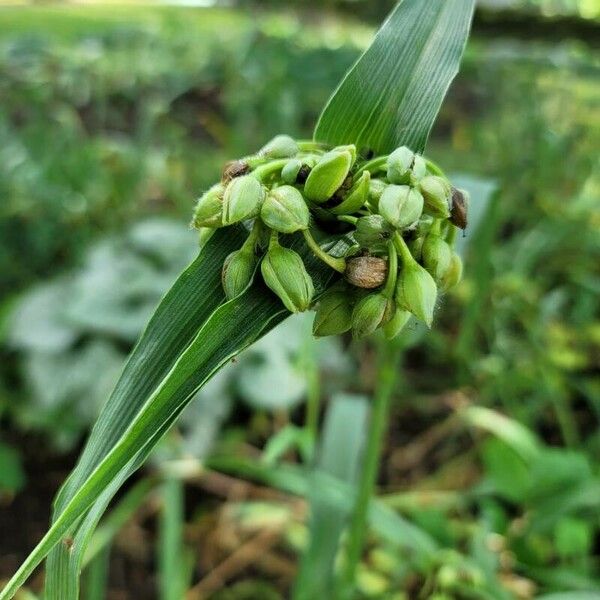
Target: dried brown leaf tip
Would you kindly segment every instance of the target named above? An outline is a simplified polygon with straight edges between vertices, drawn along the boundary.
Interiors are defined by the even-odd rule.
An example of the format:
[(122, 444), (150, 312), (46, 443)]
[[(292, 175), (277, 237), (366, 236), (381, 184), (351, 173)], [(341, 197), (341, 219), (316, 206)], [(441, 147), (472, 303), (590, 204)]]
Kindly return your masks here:
[(250, 167), (245, 161), (241, 160), (234, 160), (226, 163), (223, 169), (222, 176), (222, 183), (226, 183), (235, 178), (246, 174), (250, 171)]

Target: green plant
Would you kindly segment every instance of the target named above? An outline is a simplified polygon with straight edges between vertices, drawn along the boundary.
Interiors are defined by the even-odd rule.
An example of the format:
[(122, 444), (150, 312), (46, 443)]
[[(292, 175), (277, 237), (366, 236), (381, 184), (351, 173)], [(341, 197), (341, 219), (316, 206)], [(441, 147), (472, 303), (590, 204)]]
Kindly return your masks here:
[[(247, 230), (234, 224), (225, 231), (216, 231), (200, 254), (170, 290), (155, 313), (95, 427), (76, 470), (62, 488), (55, 503), (54, 523), (45, 537), (1, 593), (0, 598), (10, 598), (33, 569), (49, 553), (46, 594), (48, 598), (72, 598), (78, 595), (78, 575), (87, 540), (110, 499), (126, 478), (144, 461), (151, 449), (171, 425), (197, 389), (225, 363), (288, 315), (279, 302), (259, 284), (249, 286), (243, 293), (226, 302), (220, 284), (221, 270), (228, 256), (242, 245)], [(318, 143), (347, 146), (322, 167), (342, 169), (355, 158), (349, 144), (382, 156), (405, 143), (420, 154), (447, 88), (457, 70), (473, 8), (471, 0), (427, 3), (405, 0), (396, 8), (370, 47), (346, 77), (323, 112), (314, 134)], [(333, 235), (329, 244), (318, 245), (306, 234), (293, 239), (284, 253), (275, 235), (270, 236), (268, 252), (273, 253), (263, 272), (266, 281), (284, 300), (288, 308), (305, 308), (313, 297), (323, 295), (334, 279), (331, 266), (340, 266), (348, 248), (348, 239)], [(431, 321), (433, 279), (413, 258), (404, 240), (395, 232), (396, 250), (404, 261), (398, 302), (427, 321)], [(264, 192), (248, 179), (224, 195), (223, 223), (231, 223), (253, 215)], [(409, 190), (393, 190), (393, 197), (385, 201), (387, 220), (394, 227), (403, 227), (398, 206), (408, 204), (416, 220), (421, 199)], [(306, 181), (305, 192), (318, 204), (329, 191), (315, 167), (315, 179)], [(365, 316), (380, 322), (365, 328), (374, 329), (385, 320), (378, 297), (359, 313), (362, 334)], [(389, 267), (385, 299), (390, 300), (395, 269)], [(413, 174), (418, 174), (417, 161), (413, 159)], [(392, 177), (403, 177), (402, 167)], [(390, 106), (397, 110), (390, 119)], [(325, 184), (332, 182), (328, 171)], [(289, 280), (288, 268), (295, 271)], [(314, 259), (314, 253), (327, 264)]]

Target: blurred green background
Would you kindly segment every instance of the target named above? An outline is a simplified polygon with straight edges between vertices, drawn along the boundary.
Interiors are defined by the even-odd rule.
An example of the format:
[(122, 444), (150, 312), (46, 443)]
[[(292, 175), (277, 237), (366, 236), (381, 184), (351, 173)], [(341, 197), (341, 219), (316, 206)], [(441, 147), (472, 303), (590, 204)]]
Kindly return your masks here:
[[(597, 0), (488, 0), (480, 4), (460, 75), (452, 86), (429, 143), (428, 153), (472, 193), (472, 225), (461, 245), (466, 260), (465, 279), (438, 309), (435, 327), (429, 334), (414, 326), (407, 332), (380, 480), (380, 498), (428, 543), (397, 545), (374, 527), (358, 578), (360, 598), (599, 598), (600, 580), (600, 5)], [(218, 178), (224, 161), (252, 152), (278, 132), (308, 138), (322, 106), (393, 3), (350, 0), (293, 3), (274, 0), (205, 7), (136, 4), (0, 6), (0, 556), (0, 581), (14, 571), (46, 528), (52, 496), (73, 465), (86, 433), (120, 372), (124, 359), (160, 298), (197, 250), (197, 238), (186, 226), (196, 196)], [(325, 405), (345, 393), (372, 396), (377, 368), (373, 341), (312, 340), (309, 320), (295, 316), (224, 370), (203, 390), (146, 468), (118, 499), (86, 572), (86, 598), (187, 598), (286, 598), (300, 554), (307, 545), (306, 506), (294, 496), (268, 490), (302, 454), (301, 426), (306, 398), (319, 396)], [(33, 593), (40, 589), (41, 574), (30, 584)], [(252, 458), (261, 469), (248, 470)]]

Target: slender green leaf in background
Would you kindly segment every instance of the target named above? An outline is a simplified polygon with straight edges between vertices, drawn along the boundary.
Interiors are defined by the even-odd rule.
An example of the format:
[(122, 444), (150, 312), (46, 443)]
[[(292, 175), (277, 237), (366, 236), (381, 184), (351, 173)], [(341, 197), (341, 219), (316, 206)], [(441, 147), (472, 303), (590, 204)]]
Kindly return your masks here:
[(317, 466), (310, 479), (310, 508), (309, 543), (302, 558), (293, 596), (297, 600), (310, 600), (314, 598), (333, 597), (333, 565), (338, 552), (340, 539), (350, 513), (350, 506), (343, 509), (322, 495), (321, 490), (328, 485), (321, 480), (321, 475), (325, 474), (347, 483), (354, 496), (355, 484), (367, 421), (368, 405), (366, 397), (358, 396), (339, 395), (333, 399), (326, 416)]
[(354, 143), (360, 149), (366, 148), (382, 155), (401, 145), (406, 145), (419, 152), (423, 151), (429, 134), (450, 84), (457, 73), (468, 35), (474, 7), (474, 0), (403, 0), (396, 7), (378, 32), (373, 42), (351, 69), (332, 96), (322, 113), (314, 133), (315, 139), (332, 144)]

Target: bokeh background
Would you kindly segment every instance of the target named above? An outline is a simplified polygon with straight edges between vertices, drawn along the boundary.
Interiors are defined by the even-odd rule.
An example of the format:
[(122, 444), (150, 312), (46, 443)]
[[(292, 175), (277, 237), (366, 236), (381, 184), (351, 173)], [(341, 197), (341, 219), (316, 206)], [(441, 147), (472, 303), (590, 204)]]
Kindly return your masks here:
[[(584, 591), (591, 600), (600, 588), (600, 211), (600, 5), (597, 0), (487, 0), (480, 3), (460, 74), (452, 87), (431, 137), (427, 152), (472, 193), (472, 224), (460, 247), (466, 260), (465, 279), (441, 304), (431, 333), (412, 326), (407, 333), (379, 481), (380, 498), (428, 543), (396, 545), (374, 530), (358, 574), (360, 598), (534, 598), (553, 593)], [(252, 152), (278, 132), (307, 138), (324, 102), (393, 4), (387, 0), (231, 2), (207, 6), (142, 4), (24, 4), (0, 6), (0, 579), (9, 577), (46, 529), (53, 495), (73, 465), (87, 433), (154, 306), (197, 250), (197, 238), (187, 225), (195, 197), (217, 179), (225, 160)], [(305, 501), (277, 490), (278, 465), (299, 462), (306, 399), (320, 397), (324, 407), (344, 393), (371, 397), (378, 372), (373, 340), (311, 339), (309, 317), (289, 319), (206, 386), (142, 472), (121, 492), (95, 540), (84, 576), (85, 599), (286, 599), (307, 539)], [(41, 587), (42, 573), (30, 585), (32, 599)], [(261, 465), (261, 473), (248, 470), (248, 459)]]

